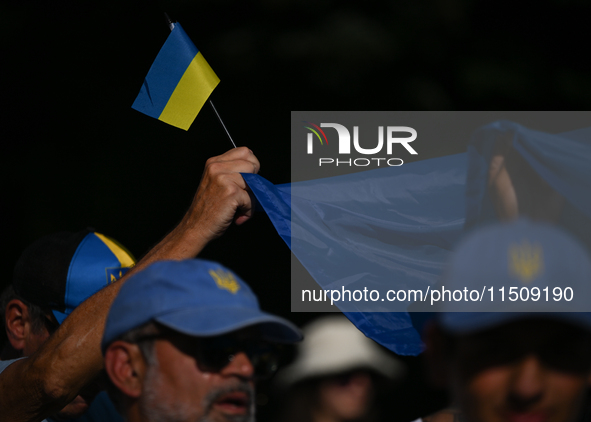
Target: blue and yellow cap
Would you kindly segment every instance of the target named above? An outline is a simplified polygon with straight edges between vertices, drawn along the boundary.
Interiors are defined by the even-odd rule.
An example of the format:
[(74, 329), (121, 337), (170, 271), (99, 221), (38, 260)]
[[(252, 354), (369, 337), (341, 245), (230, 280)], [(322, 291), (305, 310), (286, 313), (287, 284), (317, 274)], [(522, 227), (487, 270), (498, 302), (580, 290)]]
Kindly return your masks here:
[(116, 241), (91, 229), (87, 229), (76, 233), (66, 232), (57, 233), (38, 239), (25, 250), (17, 262), (12, 283), (17, 294), (36, 305), (51, 310), (60, 324), (80, 303), (107, 285), (121, 278), (135, 263), (134, 256)]
[(458, 334), (477, 332), (522, 318), (548, 318), (564, 320), (591, 331), (591, 259), (587, 250), (568, 233), (557, 226), (523, 219), (508, 223), (495, 224), (474, 230), (456, 248), (440, 284), (436, 287), (445, 297), (439, 303), (439, 322), (447, 331)]
[(162, 261), (154, 263), (131, 276), (122, 287), (110, 308), (105, 327), (104, 335), (101, 346), (104, 353), (109, 344), (124, 334), (149, 322), (154, 321), (183, 334), (198, 337), (209, 337), (222, 335), (251, 326), (257, 326), (262, 337), (269, 341), (283, 343), (293, 343), (301, 340), (302, 334), (294, 324), (278, 316), (267, 313), (260, 309), (257, 298), (248, 285), (233, 272), (216, 262), (200, 259), (190, 259), (182, 261)]

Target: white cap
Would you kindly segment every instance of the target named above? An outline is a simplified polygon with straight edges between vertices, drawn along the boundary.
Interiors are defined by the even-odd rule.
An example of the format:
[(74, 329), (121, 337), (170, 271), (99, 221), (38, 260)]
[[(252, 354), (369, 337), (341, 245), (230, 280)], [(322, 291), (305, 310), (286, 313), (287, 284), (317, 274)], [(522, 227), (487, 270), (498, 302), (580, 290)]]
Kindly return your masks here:
[(331, 315), (317, 319), (303, 328), (304, 340), (298, 346), (298, 356), (292, 364), (278, 373), (277, 380), (281, 384), (290, 385), (308, 378), (334, 375), (361, 368), (369, 369), (390, 379), (399, 378), (404, 372), (404, 367), (402, 363), (382, 350), (374, 341), (368, 338), (362, 333), (345, 317), (341, 315)]

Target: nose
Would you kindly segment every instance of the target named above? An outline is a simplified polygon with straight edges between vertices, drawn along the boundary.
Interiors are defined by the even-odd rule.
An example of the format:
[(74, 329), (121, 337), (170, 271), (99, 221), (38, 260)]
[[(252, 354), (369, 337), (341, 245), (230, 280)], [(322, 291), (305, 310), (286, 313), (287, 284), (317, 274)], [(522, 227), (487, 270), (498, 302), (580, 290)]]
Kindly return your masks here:
[(251, 361), (247, 355), (243, 352), (239, 352), (234, 355), (229, 364), (222, 369), (221, 374), (225, 376), (235, 376), (239, 377), (243, 379), (253, 379), (255, 370)]
[(528, 355), (515, 364), (509, 392), (510, 396), (510, 400), (515, 405), (519, 407), (524, 407), (536, 402), (542, 398), (544, 386), (544, 369), (539, 360), (535, 355)]

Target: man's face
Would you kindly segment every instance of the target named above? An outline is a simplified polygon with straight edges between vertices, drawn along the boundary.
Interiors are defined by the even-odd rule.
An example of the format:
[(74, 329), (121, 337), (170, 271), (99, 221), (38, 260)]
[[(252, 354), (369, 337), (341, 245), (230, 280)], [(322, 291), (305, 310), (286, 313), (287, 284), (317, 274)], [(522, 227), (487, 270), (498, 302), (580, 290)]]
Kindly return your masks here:
[(318, 392), (318, 407), (317, 411), (328, 419), (337, 420), (355, 420), (360, 419), (367, 415), (371, 409), (374, 392), (374, 387), (371, 374), (362, 370), (352, 372), (327, 378), (321, 381)]
[[(139, 400), (140, 411), (147, 421), (202, 422), (254, 422), (254, 366), (244, 352), (238, 352), (221, 369), (217, 368), (213, 369), (205, 367), (199, 360), (204, 344), (199, 344), (201, 339), (177, 334), (154, 341), (154, 362), (149, 362)], [(223, 336), (232, 341), (233, 336)], [(238, 332), (237, 337), (243, 333)]]
[(515, 322), (479, 333), (459, 337), (452, 341), (450, 353), (451, 360), (450, 379), (453, 396), (469, 422), (570, 422), (576, 419), (582, 410), (583, 400), (588, 386), (591, 361), (591, 335), (579, 328), (562, 322), (538, 319)]

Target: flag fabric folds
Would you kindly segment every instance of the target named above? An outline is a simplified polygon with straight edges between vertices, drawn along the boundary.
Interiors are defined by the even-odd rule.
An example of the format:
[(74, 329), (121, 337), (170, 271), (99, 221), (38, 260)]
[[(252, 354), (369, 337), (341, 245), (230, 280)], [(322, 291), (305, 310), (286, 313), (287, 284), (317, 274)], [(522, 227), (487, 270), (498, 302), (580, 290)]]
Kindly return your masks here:
[[(384, 295), (387, 289), (422, 288), (435, 283), (449, 253), (462, 231), (464, 222), (464, 188), (466, 169), (466, 154), (456, 155), (342, 176), (276, 186), (257, 175), (244, 174), (245, 179), (281, 236), (301, 263), (323, 289), (340, 289), (344, 286), (349, 290), (377, 289)], [(336, 304), (364, 334), (400, 354), (417, 355), (422, 349), (421, 339), (406, 312), (372, 312), (383, 303), (394, 305), (390, 302), (352, 302)]]
[[(494, 219), (492, 206), (486, 195), (488, 165), (497, 139), (503, 138), (509, 140), (514, 148), (546, 183), (565, 198), (566, 204), (561, 216), (560, 224), (583, 242), (591, 245), (591, 237), (590, 228), (581, 221), (591, 219), (591, 139), (591, 127), (557, 134), (551, 134), (533, 130), (516, 123), (508, 121), (497, 121), (481, 128), (474, 133), (468, 146), (469, 166), (466, 183), (466, 222), (469, 227), (489, 222)], [(584, 229), (586, 234), (581, 233)]]
[(153, 63), (133, 104), (132, 108), (152, 117), (179, 128), (188, 130), (190, 126), (214, 89), (220, 81), (203, 56), (190, 39), (178, 22), (177, 22)]
[[(465, 219), (473, 226), (490, 223), (495, 217), (486, 193), (488, 166), (496, 139), (509, 137), (513, 147), (546, 182), (566, 199), (560, 225), (591, 248), (591, 165), (591, 128), (555, 135), (531, 130), (512, 122), (503, 121), (484, 126), (473, 135), (467, 153), (421, 161), (402, 166), (374, 170), (337, 177), (280, 185), (274, 185), (258, 175), (244, 174), (244, 178), (281, 236), (321, 288), (328, 289), (338, 286), (354, 286), (362, 279), (361, 285), (395, 288), (410, 288), (436, 282), (455, 244), (466, 231)], [(414, 312), (374, 312), (362, 309), (360, 302), (337, 305), (364, 334), (398, 354), (417, 355), (424, 349), (419, 333), (422, 323), (431, 315)]]

